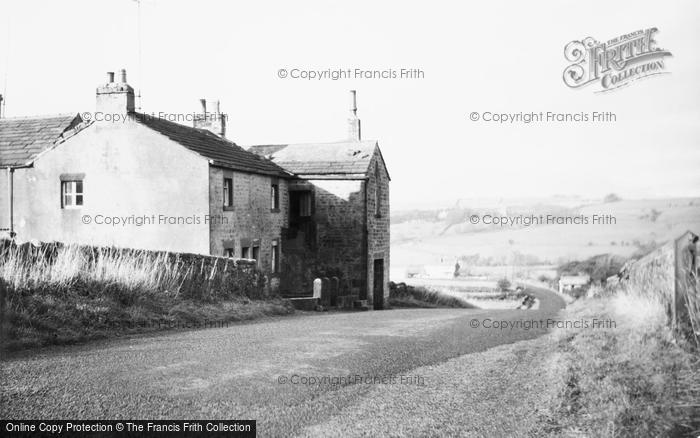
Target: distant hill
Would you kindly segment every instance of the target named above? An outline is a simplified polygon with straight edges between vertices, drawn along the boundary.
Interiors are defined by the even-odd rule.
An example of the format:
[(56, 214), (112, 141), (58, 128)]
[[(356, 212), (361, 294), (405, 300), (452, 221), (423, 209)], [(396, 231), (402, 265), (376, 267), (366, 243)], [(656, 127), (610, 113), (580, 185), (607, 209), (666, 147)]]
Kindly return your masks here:
[[(465, 256), (474, 256), (501, 258), (506, 262), (516, 254), (532, 256), (542, 261), (558, 264), (573, 260), (583, 260), (596, 255), (609, 254), (628, 257), (640, 252), (644, 252), (688, 230), (700, 232), (700, 198), (673, 198), (667, 199), (597, 201), (574, 205), (570, 202), (560, 204), (555, 200), (538, 200), (532, 204), (520, 203), (515, 205), (491, 204), (485, 206), (461, 202), (454, 209), (424, 211), (412, 218), (410, 214), (400, 215), (401, 223), (392, 223), (391, 231), (392, 243), (392, 265), (439, 264)], [(479, 215), (488, 214), (509, 216), (551, 214), (555, 216), (574, 216), (611, 215), (617, 223), (593, 225), (490, 226), (480, 223), (473, 226), (468, 219), (473, 214)]]

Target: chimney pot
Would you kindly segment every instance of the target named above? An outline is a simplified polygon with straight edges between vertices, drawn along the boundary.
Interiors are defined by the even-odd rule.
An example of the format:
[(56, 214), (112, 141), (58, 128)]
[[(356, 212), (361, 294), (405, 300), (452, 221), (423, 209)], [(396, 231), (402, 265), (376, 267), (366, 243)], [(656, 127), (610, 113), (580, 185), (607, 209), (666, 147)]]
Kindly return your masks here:
[(351, 104), (351, 111), (354, 113), (352, 114), (356, 114), (357, 110), (356, 99), (356, 90), (350, 90)]
[(114, 84), (114, 72), (107, 72), (109, 83), (98, 86), (96, 92), (96, 110), (100, 112), (109, 113), (121, 113), (125, 112), (129, 113), (135, 111), (135, 98), (133, 88), (126, 83), (126, 72), (123, 68), (120, 72), (122, 84)]
[(205, 129), (221, 137), (226, 137), (226, 119), (220, 113), (220, 101), (217, 99), (200, 99), (203, 114), (194, 118), (194, 122), (193, 126), (196, 128)]
[(350, 90), (351, 104), (350, 112), (350, 116), (348, 119), (349, 138), (352, 140), (359, 141), (361, 140), (361, 124), (360, 120), (357, 116), (356, 94), (356, 90)]

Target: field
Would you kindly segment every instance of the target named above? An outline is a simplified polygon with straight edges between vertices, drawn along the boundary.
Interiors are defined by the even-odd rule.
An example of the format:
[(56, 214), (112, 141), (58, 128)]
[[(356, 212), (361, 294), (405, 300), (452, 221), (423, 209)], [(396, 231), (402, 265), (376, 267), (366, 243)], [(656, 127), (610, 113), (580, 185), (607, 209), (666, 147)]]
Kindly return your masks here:
[(425, 275), (409, 278), (402, 281), (411, 286), (421, 290), (428, 290), (443, 297), (451, 297), (468, 304), (468, 307), (483, 309), (517, 309), (522, 303), (526, 296), (523, 292), (516, 292), (512, 286), (507, 292), (499, 290), (497, 281), (481, 277), (471, 277), (449, 278), (445, 275), (441, 275), (440, 270), (427, 270), (437, 276)]

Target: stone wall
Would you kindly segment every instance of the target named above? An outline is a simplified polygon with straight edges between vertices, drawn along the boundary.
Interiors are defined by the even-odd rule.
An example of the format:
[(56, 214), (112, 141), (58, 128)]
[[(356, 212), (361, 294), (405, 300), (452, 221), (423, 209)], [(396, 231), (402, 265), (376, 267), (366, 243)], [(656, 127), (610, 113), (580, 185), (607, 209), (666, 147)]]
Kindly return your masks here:
[(660, 300), (664, 306), (669, 323), (674, 329), (685, 331), (689, 325), (688, 303), (696, 301), (698, 294), (697, 273), (691, 273), (691, 267), (693, 263), (691, 256), (691, 237), (695, 235), (689, 231), (628, 266), (623, 274), (626, 286), (630, 292), (644, 296), (652, 296)]
[(340, 270), (350, 289), (350, 293), (364, 299), (367, 286), (366, 276), (365, 223), (364, 219), (365, 211), (364, 198), (365, 183), (361, 180), (329, 181), (319, 180), (311, 180), (314, 187), (314, 219), (316, 227), (316, 239), (318, 263), (326, 266), (318, 266), (325, 271), (318, 274), (329, 276), (338, 275)]
[(629, 291), (635, 294), (647, 297), (653, 297), (660, 300), (664, 306), (669, 323), (673, 320), (674, 316), (675, 274), (675, 247), (674, 242), (670, 242), (636, 262), (629, 267), (628, 274), (627, 287)]
[[(288, 226), (288, 185), (286, 180), (267, 176), (233, 171), (211, 166), (209, 173), (209, 195), (210, 213), (213, 218), (221, 218), (221, 220), (212, 220), (210, 226), (210, 254), (222, 257), (227, 249), (232, 249), (235, 257), (242, 257), (242, 246), (251, 247), (257, 244), (260, 249), (259, 268), (265, 272), (271, 272), (272, 246), (274, 240), (280, 247), (280, 257), (282, 253), (281, 230)], [(233, 207), (223, 207), (223, 178), (233, 178)], [(271, 189), (273, 182), (279, 186), (279, 209), (272, 210)]]
[[(367, 277), (370, 303), (374, 302), (377, 306), (386, 307), (389, 299), (390, 245), (390, 199), (389, 176), (380, 154), (376, 153), (369, 169), (369, 178), (367, 182), (367, 252), (368, 256), (367, 263)], [(383, 260), (384, 273), (383, 298), (381, 304), (374, 300), (374, 266), (377, 259)]]

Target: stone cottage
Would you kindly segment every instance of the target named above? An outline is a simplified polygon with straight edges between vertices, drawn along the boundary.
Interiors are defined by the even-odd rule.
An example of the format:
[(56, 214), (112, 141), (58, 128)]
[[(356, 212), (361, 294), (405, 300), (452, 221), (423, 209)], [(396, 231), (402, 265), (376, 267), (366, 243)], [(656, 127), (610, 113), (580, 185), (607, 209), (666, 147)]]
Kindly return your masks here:
[(134, 92), (122, 70), (118, 81), (111, 72), (106, 83), (96, 89), (96, 112), (55, 116), (0, 119), (0, 166), (6, 172), (0, 180), (0, 233), (22, 241), (37, 240), (137, 248), (255, 259), (260, 269), (273, 276), (290, 280), (280, 285), (293, 293), (306, 293), (310, 286), (300, 279), (332, 272), (360, 297), (381, 308), (388, 296), (389, 245), (389, 177), (376, 141), (361, 141), (356, 109), (351, 110), (351, 137), (343, 142), (313, 145), (255, 146), (249, 151), (226, 139), (226, 120), (216, 102), (203, 102), (203, 113), (192, 120), (194, 128), (135, 110)]
[(252, 146), (249, 150), (271, 160), (299, 178), (289, 182), (289, 226), (285, 234), (284, 256), (289, 264), (296, 263), (293, 273), (306, 271), (305, 264), (311, 262), (325, 267), (329, 275), (344, 269), (348, 288), (362, 300), (369, 300), (375, 308), (381, 308), (388, 291), (390, 243), (389, 190), (390, 176), (376, 140), (361, 140), (360, 119), (357, 116), (356, 95), (352, 90), (348, 140), (330, 143), (266, 145)]

